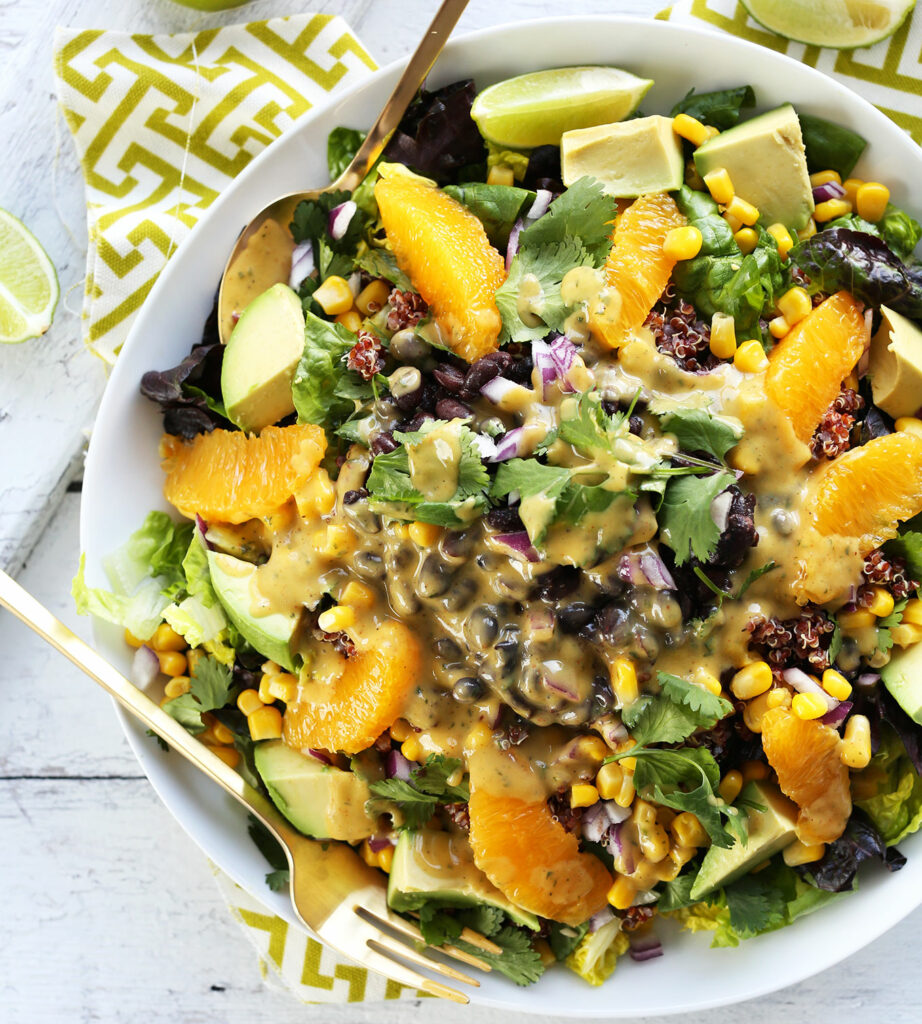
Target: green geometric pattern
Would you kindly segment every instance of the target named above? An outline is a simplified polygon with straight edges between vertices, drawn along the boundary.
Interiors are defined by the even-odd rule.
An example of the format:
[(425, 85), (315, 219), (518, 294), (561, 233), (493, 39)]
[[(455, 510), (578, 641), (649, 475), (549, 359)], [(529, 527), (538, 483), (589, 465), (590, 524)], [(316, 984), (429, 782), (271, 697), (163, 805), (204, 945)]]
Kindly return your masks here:
[(333, 90), (350, 85), (369, 74), (376, 65), (339, 16), (304, 13), (297, 16), (178, 35), (141, 35), (95, 30), (58, 29), (54, 46), (54, 66), (60, 110), (73, 136), (86, 182), (89, 247), (83, 309), (84, 337), (93, 352), (112, 364), (135, 316), (167, 260), (219, 193), (257, 154)]
[(738, 0), (680, 0), (657, 17), (676, 22), (703, 23), (797, 59), (835, 78), (875, 105), (909, 134), (918, 144), (922, 143), (922, 10), (915, 10), (903, 23), (893, 36), (872, 46), (851, 51), (836, 51), (793, 42), (766, 30), (751, 18)]

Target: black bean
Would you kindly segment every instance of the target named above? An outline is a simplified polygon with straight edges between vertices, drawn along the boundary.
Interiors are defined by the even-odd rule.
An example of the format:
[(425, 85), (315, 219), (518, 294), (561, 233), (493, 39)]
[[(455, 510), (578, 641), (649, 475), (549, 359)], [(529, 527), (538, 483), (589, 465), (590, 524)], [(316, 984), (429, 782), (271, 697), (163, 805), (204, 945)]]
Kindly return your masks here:
[(436, 414), (439, 419), (449, 420), (457, 418), (466, 419), (473, 415), (471, 408), (464, 403), (453, 398), (442, 398), (436, 404), (435, 408)]
[(452, 688), (452, 696), (460, 703), (471, 703), (482, 697), (485, 691), (485, 688), (478, 678), (468, 676), (458, 679), (454, 684)]
[(474, 609), (465, 625), (465, 635), (471, 647), (482, 649), (493, 643), (497, 638), (499, 631), (499, 624), (495, 609), (487, 605)]
[(531, 377), (534, 366), (532, 358), (528, 355), (517, 359), (507, 368), (503, 375), (508, 379), (516, 383), (526, 386), (530, 384)]
[(419, 570), (416, 585), (417, 594), (424, 598), (438, 597), (446, 591), (451, 581), (451, 572), (446, 564), (435, 554), (430, 554), (424, 560)]
[(421, 386), (414, 390), (404, 393), (394, 398), (396, 404), (402, 412), (411, 412), (419, 406), (423, 395), (423, 390)]
[(503, 638), (495, 644), (494, 649), (498, 656), (498, 670), (500, 678), (508, 676), (516, 671), (520, 662), (521, 648), (518, 631), (512, 632), (507, 626), (503, 631)]
[(476, 595), (477, 591), (477, 584), (471, 578), (464, 578), (456, 581), (441, 600), (446, 611), (459, 612), (469, 605)]
[(580, 581), (580, 569), (569, 566), (559, 566), (537, 578), (531, 597), (551, 602), (556, 602), (576, 590)]
[(604, 674), (597, 674), (593, 680), (592, 709), (590, 713), (591, 719), (600, 716), (612, 710), (614, 706), (614, 696), (609, 679)]
[(408, 433), (419, 430), (425, 422), (434, 418), (432, 413), (427, 411), (420, 411), (412, 418), (397, 425), (396, 429)]
[(421, 390), (421, 395), (418, 407), (420, 410), (434, 411), (438, 400), (442, 394), (442, 390), (434, 381), (428, 380), (424, 380)]
[(533, 189), (543, 188), (553, 191), (562, 191), (560, 178), (561, 160), (559, 147), (549, 144), (534, 147), (530, 154), (522, 185), (526, 188)]
[(457, 368), (448, 364), (441, 364), (432, 371), (432, 375), (438, 383), (448, 391), (454, 394), (460, 391), (465, 381), (465, 374)]
[(612, 643), (617, 643), (625, 639), (629, 632), (630, 625), (628, 611), (619, 604), (611, 603), (604, 607), (597, 613), (596, 620), (598, 631), (603, 638)]
[(461, 391), (462, 397), (469, 399), (474, 398), (479, 395), (481, 388), (489, 381), (500, 375), (501, 371), (500, 367), (488, 357), (484, 357), (473, 363), (467, 373)]
[(629, 417), (629, 432), (636, 436), (640, 436), (643, 428), (643, 419), (638, 415), (634, 414)]
[(600, 404), (603, 412), (609, 416), (614, 416), (618, 411), (618, 403), (612, 400), (607, 399), (603, 399)]
[(357, 574), (366, 578), (382, 578), (385, 574), (386, 570), (383, 559), (381, 555), (371, 551), (360, 551), (354, 556), (353, 563)]
[(346, 491), (343, 497), (343, 505), (351, 505), (365, 498), (367, 498), (369, 493), (367, 489), (363, 487), (358, 489), (354, 489)]
[(520, 518), (518, 506), (505, 506), (492, 509), (485, 517), (488, 526), (495, 531), (502, 533), (523, 531), (525, 528)]
[(453, 662), (459, 660), (463, 654), (460, 647), (451, 637), (441, 637), (435, 641), (434, 646), (437, 657), (445, 662)]
[(453, 559), (465, 559), (471, 550), (475, 539), (473, 531), (459, 531), (447, 530), (443, 534), (439, 544), (442, 553), (447, 557)]
[(371, 439), (371, 451), (375, 455), (387, 454), (397, 449), (398, 443), (394, 438), (391, 431), (383, 431), (374, 435)]
[(557, 620), (563, 633), (573, 634), (578, 633), (594, 619), (597, 610), (592, 606), (582, 601), (575, 601), (560, 607), (557, 611)]

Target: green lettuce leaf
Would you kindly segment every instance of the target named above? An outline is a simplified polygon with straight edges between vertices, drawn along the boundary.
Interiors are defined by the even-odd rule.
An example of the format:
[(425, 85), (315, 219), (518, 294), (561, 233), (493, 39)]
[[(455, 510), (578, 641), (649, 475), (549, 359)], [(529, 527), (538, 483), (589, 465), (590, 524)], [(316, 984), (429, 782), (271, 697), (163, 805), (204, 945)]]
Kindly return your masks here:
[(739, 87), (696, 94), (693, 87), (686, 96), (674, 106), (670, 112), (671, 118), (683, 112), (707, 125), (711, 125), (723, 131), (738, 124), (742, 108), (752, 108), (755, 104), (755, 95), (751, 86), (745, 85)]
[(882, 730), (881, 745), (868, 766), (884, 775), (875, 796), (856, 802), (870, 817), (889, 847), (895, 845), (908, 835), (913, 834), (922, 827), (922, 778), (916, 772), (899, 737), (889, 727)]
[(809, 171), (813, 173), (831, 169), (837, 171), (843, 180), (848, 178), (867, 144), (866, 140), (856, 132), (842, 126), (813, 115), (798, 113)]
[(330, 132), (327, 142), (327, 159), (330, 178), (331, 182), (336, 180), (345, 170), (358, 150), (365, 138), (365, 133), (361, 131), (342, 126), (338, 126)]
[(356, 398), (344, 396), (347, 387), (367, 384), (356, 373), (347, 368), (346, 357), (356, 341), (356, 337), (342, 325), (326, 321), (308, 311), (305, 314), (305, 347), (292, 381), (292, 394), (300, 423), (313, 423), (332, 431), (356, 411)]
[(905, 261), (913, 251), (922, 236), (922, 226), (903, 210), (890, 203), (880, 221), (876, 222), (868, 222), (856, 214), (849, 214), (829, 222), (824, 227), (829, 229), (842, 227), (871, 234), (882, 239), (896, 256)]
[(626, 952), (629, 946), (628, 936), (621, 930), (621, 919), (615, 918), (595, 931), (584, 936), (575, 950), (566, 957), (564, 964), (592, 986), (599, 986), (612, 975), (616, 967), (618, 958)]
[(444, 191), (467, 207), (482, 223), (492, 244), (498, 248), (504, 249), (516, 219), (526, 211), (534, 201), (536, 192), (512, 186), (492, 185), (480, 182), (445, 186)]

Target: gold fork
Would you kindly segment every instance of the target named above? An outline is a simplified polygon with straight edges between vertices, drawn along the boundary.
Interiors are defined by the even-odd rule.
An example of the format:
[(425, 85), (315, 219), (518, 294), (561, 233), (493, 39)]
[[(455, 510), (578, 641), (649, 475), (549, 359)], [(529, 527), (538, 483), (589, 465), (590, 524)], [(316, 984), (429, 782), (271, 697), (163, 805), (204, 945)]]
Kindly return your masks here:
[[(461, 1003), (468, 1003), (468, 996), (413, 969), (423, 968), (457, 982), (478, 986), (478, 980), (422, 952), (427, 946), (418, 927), (389, 910), (380, 873), (366, 865), (347, 843), (323, 843), (303, 836), (282, 817), (274, 805), (76, 635), (9, 576), (0, 569), (0, 603), (99, 684), (125, 708), (242, 804), (264, 825), (283, 847), (290, 867), (290, 893), (295, 912), (304, 925), (337, 951), (401, 984)], [(489, 971), (489, 964), (449, 944), (437, 948), (437, 952), (471, 967)], [(481, 935), (466, 929), (463, 938), (486, 952), (501, 953), (500, 948)]]

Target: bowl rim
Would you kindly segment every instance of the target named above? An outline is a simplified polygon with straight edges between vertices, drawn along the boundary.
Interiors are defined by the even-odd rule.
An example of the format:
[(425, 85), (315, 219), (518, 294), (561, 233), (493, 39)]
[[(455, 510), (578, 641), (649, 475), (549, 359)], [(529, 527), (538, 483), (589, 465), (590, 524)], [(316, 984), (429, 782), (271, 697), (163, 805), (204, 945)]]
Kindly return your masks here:
[[(316, 121), (404, 67), (408, 58), (399, 58), (365, 76), (352, 85), (325, 98), (258, 154), (207, 208), (161, 272), (133, 324), (106, 387), (96, 417), (87, 456), (79, 529), (81, 551), (90, 550), (92, 497), (106, 477), (96, 423), (105, 431), (116, 394), (135, 382), (126, 379), (131, 371), (124, 353), (139, 346), (139, 338), (156, 331), (156, 307), (162, 294), (169, 291), (203, 232), (202, 227), (216, 221), (268, 162), (275, 160), (285, 147), (310, 134)], [(502, 998), (480, 991), (472, 993), (471, 1004), (538, 1014), (554, 1012), (566, 1016), (594, 1017), (663, 1016), (724, 1006), (767, 995), (818, 974), (864, 948), (922, 904), (922, 890), (916, 900), (891, 901), (884, 907), (875, 904), (875, 916), (850, 935), (839, 935), (839, 942), (814, 951), (814, 956), (789, 965), (780, 979), (763, 972), (763, 981), (739, 993), (715, 993), (680, 1004), (622, 1011), (615, 1006), (570, 1006), (551, 1009), (521, 1003), (523, 991), (504, 985)], [(633, 15), (599, 14), (537, 17), (522, 23), (507, 22), (455, 35), (444, 48), (446, 54), (510, 32), (548, 32), (557, 27), (590, 26), (623, 27), (630, 31), (661, 33), (668, 36), (722, 41), (732, 50), (752, 53), (754, 61), (797, 69), (806, 79), (833, 85), (839, 102), (844, 102), (862, 118), (895, 139), (902, 132), (891, 119), (843, 83), (787, 55), (712, 28)], [(156, 754), (136, 722), (112, 701), (127, 740), (144, 773), (168, 811), (209, 858), (215, 844), (197, 830), (197, 822), (184, 819), (165, 793), (167, 776), (155, 767)], [(120, 654), (120, 632), (94, 619), (92, 625), (94, 641), (104, 654), (111, 657)], [(232, 868), (217, 865), (262, 903), (271, 903), (266, 891), (257, 891)], [(272, 910), (303, 929), (289, 910), (276, 906)], [(87, 559), (87, 577), (101, 576), (97, 564)], [(719, 967), (720, 950), (710, 950), (715, 967)], [(600, 990), (613, 993), (613, 981)], [(764, 936), (747, 942), (754, 947)], [(438, 77), (438, 62), (432, 72)]]

